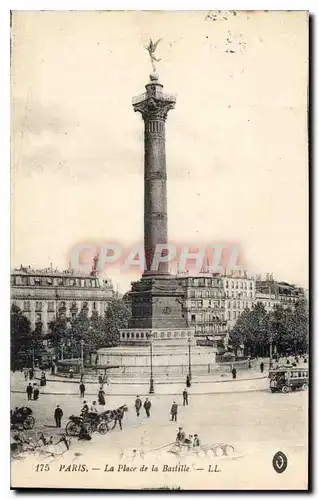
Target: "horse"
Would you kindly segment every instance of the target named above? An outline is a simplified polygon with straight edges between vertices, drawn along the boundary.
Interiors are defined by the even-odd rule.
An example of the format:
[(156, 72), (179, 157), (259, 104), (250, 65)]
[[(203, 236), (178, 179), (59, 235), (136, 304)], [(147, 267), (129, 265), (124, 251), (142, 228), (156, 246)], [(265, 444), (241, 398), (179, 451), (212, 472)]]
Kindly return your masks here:
[(128, 411), (128, 409), (127, 405), (123, 405), (118, 408), (114, 410), (108, 410), (100, 414), (101, 421), (102, 420), (106, 422), (106, 424), (107, 424), (113, 421), (114, 421), (114, 426), (113, 424), (112, 430), (114, 429), (118, 421), (118, 423), (120, 428), (122, 431), (122, 420), (124, 416), (124, 413)]

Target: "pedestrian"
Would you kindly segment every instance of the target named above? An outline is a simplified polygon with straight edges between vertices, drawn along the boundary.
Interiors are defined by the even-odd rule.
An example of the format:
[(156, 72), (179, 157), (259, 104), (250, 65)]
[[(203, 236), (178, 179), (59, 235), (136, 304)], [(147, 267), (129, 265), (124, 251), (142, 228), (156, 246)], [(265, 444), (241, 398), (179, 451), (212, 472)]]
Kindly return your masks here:
[(45, 386), (46, 384), (46, 376), (44, 370), (41, 375), (40, 384), (41, 386)]
[(34, 373), (33, 369), (31, 367), (29, 370), (29, 380), (31, 381), (33, 379)]
[(134, 404), (135, 408), (137, 417), (139, 417), (141, 406), (142, 408), (142, 402), (139, 396), (137, 396), (135, 402), (135, 406)]
[(149, 419), (150, 415), (151, 403), (148, 399), (147, 397), (144, 403), (144, 408), (147, 416)]
[(190, 377), (191, 376), (187, 375), (186, 380), (186, 384), (187, 388), (191, 387), (191, 382)]
[(33, 400), (38, 400), (40, 391), (39, 390), (36, 383), (34, 383), (33, 394)]
[(233, 367), (232, 370), (232, 378), (235, 379), (236, 379), (237, 373), (237, 371), (235, 367)]
[(93, 401), (92, 406), (91, 404), (90, 412), (94, 413), (98, 413), (96, 402), (97, 401)]
[(176, 437), (176, 443), (183, 443), (186, 437), (185, 432), (184, 432), (182, 427), (179, 427), (179, 430)]
[(99, 391), (98, 394), (98, 401), (99, 405), (105, 406), (103, 405), (105, 405), (105, 393), (103, 389), (103, 386), (101, 386)]
[(27, 399), (30, 400), (32, 399), (33, 389), (32, 385), (30, 384), (32, 383), (29, 383), (26, 389), (27, 395)]
[(83, 373), (81, 373), (80, 380), (81, 383), (83, 383), (83, 375), (84, 377)]
[(248, 363), (248, 369), (251, 369), (251, 362), (249, 358)]
[(72, 378), (73, 378), (73, 370), (74, 369), (70, 368), (69, 373), (69, 377)]
[(183, 394), (182, 392), (183, 396), (183, 406), (188, 405), (188, 394), (187, 389), (184, 389)]
[(200, 440), (198, 436), (198, 434), (194, 434), (193, 448), (194, 447), (199, 447), (200, 445)]
[(175, 401), (174, 401), (171, 408), (171, 421), (175, 421), (176, 423), (177, 419), (178, 405), (177, 405)]
[(28, 369), (26, 368), (24, 368), (24, 376), (26, 382), (28, 379)]
[(54, 416), (57, 428), (61, 428), (61, 421), (63, 414), (63, 412), (59, 405), (57, 405), (56, 410), (55, 408)]
[(103, 383), (103, 379), (102, 375), (99, 375), (98, 379), (98, 383), (101, 385)]
[(86, 415), (89, 411), (89, 407), (87, 403), (87, 401), (83, 401), (83, 406), (81, 412), (81, 416), (82, 416)]
[(264, 364), (262, 361), (260, 364), (260, 372), (263, 373), (264, 369)]
[(82, 381), (79, 387), (80, 391), (80, 397), (83, 398), (85, 397), (85, 386), (83, 382)]

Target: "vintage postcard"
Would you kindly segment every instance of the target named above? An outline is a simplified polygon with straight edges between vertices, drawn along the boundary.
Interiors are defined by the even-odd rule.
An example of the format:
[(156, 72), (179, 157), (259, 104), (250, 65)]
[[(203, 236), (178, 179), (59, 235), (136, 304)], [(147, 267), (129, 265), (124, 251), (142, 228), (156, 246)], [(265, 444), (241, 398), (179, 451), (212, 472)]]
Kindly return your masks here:
[(303, 11), (13, 11), (11, 18), (12, 255), (11, 281), (11, 488), (64, 488), (120, 490), (308, 490), (309, 341), (308, 316), (308, 47), (309, 15)]

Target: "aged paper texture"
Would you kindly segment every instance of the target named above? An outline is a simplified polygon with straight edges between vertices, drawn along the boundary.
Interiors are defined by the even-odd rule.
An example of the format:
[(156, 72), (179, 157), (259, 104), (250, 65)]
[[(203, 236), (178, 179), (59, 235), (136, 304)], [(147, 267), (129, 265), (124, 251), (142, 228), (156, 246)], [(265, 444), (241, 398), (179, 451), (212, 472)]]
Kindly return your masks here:
[(13, 488), (236, 490), (306, 490), (308, 486), (308, 143), (307, 116), (308, 82), (308, 12), (298, 11), (213, 11), (209, 12), (19, 11), (12, 12), (11, 47), (12, 123), (11, 418), (11, 484)]

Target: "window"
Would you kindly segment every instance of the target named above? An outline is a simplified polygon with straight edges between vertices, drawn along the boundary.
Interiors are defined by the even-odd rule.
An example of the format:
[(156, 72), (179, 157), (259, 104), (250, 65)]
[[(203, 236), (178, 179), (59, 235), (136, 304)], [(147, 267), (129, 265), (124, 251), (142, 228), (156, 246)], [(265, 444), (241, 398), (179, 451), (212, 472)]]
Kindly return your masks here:
[(144, 338), (144, 334), (145, 333), (141, 332), (141, 338)]
[(230, 319), (231, 315), (230, 311), (227, 311), (227, 319)]
[(196, 316), (197, 315), (193, 314), (191, 316), (191, 321), (195, 321), (196, 320)]
[(36, 322), (40, 322), (42, 320), (42, 316), (41, 313), (37, 313), (36, 316)]
[(139, 339), (139, 333), (136, 333), (136, 338)]
[(226, 280), (225, 285), (227, 289), (229, 285), (228, 286), (228, 281), (227, 282)]
[(130, 337), (130, 333), (127, 333), (126, 336), (128, 339)]
[(24, 308), (23, 306), (24, 311), (30, 311), (30, 301), (24, 301)]
[(97, 308), (97, 303), (95, 302), (93, 302), (93, 309), (96, 310)]
[(54, 312), (54, 301), (49, 301), (48, 304), (48, 312)]
[(189, 298), (194, 298), (195, 296), (195, 290), (189, 290), (188, 293)]
[(197, 306), (199, 307), (203, 307), (203, 301), (202, 300), (198, 300), (197, 302)]
[(42, 302), (40, 301), (36, 301), (36, 311), (42, 311)]

